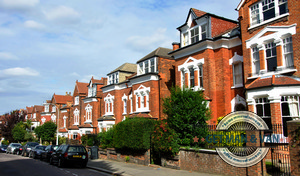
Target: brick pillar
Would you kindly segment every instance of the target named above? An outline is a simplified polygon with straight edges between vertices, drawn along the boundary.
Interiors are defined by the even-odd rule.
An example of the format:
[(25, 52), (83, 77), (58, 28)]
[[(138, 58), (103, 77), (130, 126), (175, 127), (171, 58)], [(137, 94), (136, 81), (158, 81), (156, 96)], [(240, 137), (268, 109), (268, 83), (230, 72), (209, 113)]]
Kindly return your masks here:
[(199, 86), (200, 88), (200, 85), (198, 81), (199, 74), (199, 70), (198, 69), (196, 70), (195, 68), (194, 74), (194, 78), (195, 86)]
[[(271, 123), (274, 124), (282, 124), (281, 110), (280, 103), (281, 102), (273, 102), (275, 103), (270, 103), (271, 113)], [(278, 128), (277, 129), (276, 133), (278, 134), (282, 134), (283, 133), (282, 129)]]
[(265, 61), (265, 59), (264, 50), (259, 50), (260, 65), (260, 70), (266, 70)]
[(254, 105), (248, 105), (248, 111), (253, 112), (254, 112)]
[(299, 144), (300, 146), (300, 141), (295, 139), (296, 136), (299, 136), (300, 120), (298, 119), (298, 120), (287, 121), (288, 137), (290, 142), (289, 143), (290, 164), (291, 175), (293, 176), (300, 175), (300, 162), (299, 157), (300, 149)]
[(277, 58), (277, 67), (282, 67), (283, 65), (282, 49), (282, 45), (278, 45), (276, 46)]
[(190, 73), (186, 72), (185, 73), (185, 83), (184, 84), (187, 88), (189, 84), (189, 78), (188, 80), (189, 76), (188, 74)]

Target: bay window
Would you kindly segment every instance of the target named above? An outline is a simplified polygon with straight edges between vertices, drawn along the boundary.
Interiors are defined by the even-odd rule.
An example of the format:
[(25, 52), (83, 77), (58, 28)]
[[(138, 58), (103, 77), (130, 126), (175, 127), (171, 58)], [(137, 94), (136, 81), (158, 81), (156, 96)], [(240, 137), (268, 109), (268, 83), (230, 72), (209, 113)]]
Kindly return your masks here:
[(274, 42), (270, 42), (272, 43), (265, 44), (265, 53), (267, 66), (267, 70), (270, 71), (275, 71), (277, 67), (277, 59), (276, 44)]
[(195, 86), (194, 75), (194, 68), (192, 67), (190, 68), (189, 69), (189, 73), (190, 71), (189, 76), (189, 81), (190, 79), (189, 83), (189, 87), (192, 88)]
[(260, 64), (259, 51), (257, 47), (253, 47), (252, 50), (252, 62), (253, 62), (252, 66), (253, 70), (252, 68), (252, 73), (257, 74), (259, 74), (260, 68)]
[(256, 98), (255, 101), (255, 106), (256, 114), (261, 117), (262, 117), (264, 121), (265, 121), (269, 128), (270, 129), (272, 129), (271, 116), (270, 100), (266, 97), (262, 97), (264, 98)]
[(238, 62), (238, 63), (233, 64), (233, 82), (234, 86), (239, 86), (243, 85), (242, 72), (242, 62)]
[(284, 39), (283, 38), (283, 43), (284, 57), (286, 65), (287, 68), (294, 67), (293, 54), (293, 48), (292, 41), (292, 37), (288, 37)]

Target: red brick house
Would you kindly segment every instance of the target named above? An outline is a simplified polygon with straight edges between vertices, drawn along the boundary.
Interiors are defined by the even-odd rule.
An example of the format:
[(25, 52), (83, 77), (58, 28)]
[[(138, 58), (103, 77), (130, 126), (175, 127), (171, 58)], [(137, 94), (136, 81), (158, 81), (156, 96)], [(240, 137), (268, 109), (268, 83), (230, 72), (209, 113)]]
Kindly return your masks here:
[[(168, 53), (173, 50), (159, 47), (144, 57), (137, 61), (137, 64), (130, 64), (126, 63), (115, 70), (108, 74), (108, 85), (102, 88), (105, 106), (104, 115), (98, 119), (99, 128), (106, 128), (118, 123), (125, 119), (125, 117), (140, 117), (158, 119), (164, 118), (161, 99), (171, 94), (170, 93), (169, 89), (174, 81), (174, 70), (173, 65), (175, 61)], [(113, 75), (117, 73), (119, 76), (116, 81), (112, 81)]]
[(103, 95), (102, 94), (102, 89), (101, 89), (105, 84), (106, 86), (107, 78), (101, 78), (101, 80), (97, 80), (92, 77), (90, 81), (87, 86), (88, 90), (88, 94), (84, 97), (83, 101), (83, 105), (84, 111), (83, 109), (84, 114), (80, 121), (79, 129), (81, 133), (81, 135), (94, 133), (95, 134), (99, 133), (98, 124), (98, 120), (101, 116), (102, 112), (104, 109), (104, 104), (101, 100)]
[(67, 116), (68, 119), (68, 115), (69, 109), (71, 106), (73, 102), (73, 98), (71, 95), (71, 93), (66, 93), (66, 95), (57, 95), (54, 93), (51, 100), (51, 111), (50, 109), (51, 115), (51, 121), (55, 122), (57, 125), (58, 131), (58, 135), (63, 137), (67, 137), (67, 133), (65, 125), (64, 123)]
[(199, 90), (203, 91), (206, 98), (209, 102), (209, 106), (212, 113), (212, 117), (208, 124), (216, 124), (218, 117), (223, 116), (233, 111), (246, 109), (246, 102), (244, 98), (243, 67), (242, 45), (240, 37), (239, 25), (237, 21), (232, 20), (192, 8), (191, 8), (184, 24), (177, 28), (180, 32), (180, 43), (173, 43), (173, 50), (169, 54), (173, 56), (175, 60), (175, 68), (176, 86), (185, 87), (195, 90)]
[(44, 107), (44, 111), (42, 112), (41, 113), (41, 118), (40, 125), (42, 125), (46, 122), (51, 120), (51, 114), (50, 109), (52, 109), (51, 100), (47, 100), (45, 101), (47, 102), (43, 103)]
[(69, 133), (68, 138), (75, 139), (79, 136), (80, 136), (79, 125), (81, 124), (80, 119), (82, 119), (84, 115), (83, 111), (84, 113), (83, 99), (87, 96), (88, 92), (88, 83), (85, 83), (76, 81), (75, 86), (73, 93), (73, 106), (71, 110), (71, 114), (69, 118), (68, 132)]
[(31, 130), (33, 130), (38, 126), (40, 126), (41, 118), (41, 113), (44, 112), (44, 106), (36, 105), (33, 106), (32, 114), (32, 118), (31, 118), (27, 120), (31, 120), (32, 124), (31, 126)]
[(286, 122), (299, 117), (300, 73), (298, 69), (300, 66), (300, 28), (297, 26), (300, 21), (299, 17), (300, 13), (299, 11), (300, 3), (298, 0), (252, 0), (248, 1), (242, 0), (237, 7), (241, 28), (244, 62), (244, 70), (245, 92), (248, 106), (248, 110), (254, 112), (263, 118), (271, 129), (273, 124), (282, 124), (284, 128), (279, 134), (286, 133)]

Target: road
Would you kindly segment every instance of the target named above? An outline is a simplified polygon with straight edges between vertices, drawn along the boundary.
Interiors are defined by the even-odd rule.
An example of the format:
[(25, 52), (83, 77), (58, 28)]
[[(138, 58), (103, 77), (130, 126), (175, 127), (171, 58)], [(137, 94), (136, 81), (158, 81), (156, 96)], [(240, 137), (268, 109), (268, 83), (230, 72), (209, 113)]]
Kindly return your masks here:
[(19, 155), (14, 155), (10, 154), (0, 153), (0, 175), (3, 176), (108, 176), (108, 174), (99, 172), (91, 169), (86, 168), (68, 167), (63, 168), (59, 168), (56, 166), (50, 165), (49, 163), (36, 159), (32, 159), (27, 157), (23, 157)]

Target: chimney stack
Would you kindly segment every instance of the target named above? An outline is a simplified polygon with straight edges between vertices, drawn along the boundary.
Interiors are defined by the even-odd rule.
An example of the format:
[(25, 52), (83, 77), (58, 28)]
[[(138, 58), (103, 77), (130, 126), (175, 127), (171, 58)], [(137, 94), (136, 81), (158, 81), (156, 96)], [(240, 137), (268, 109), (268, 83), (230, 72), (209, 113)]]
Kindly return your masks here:
[(176, 42), (174, 42), (172, 43), (173, 47), (173, 51), (179, 49), (180, 47), (180, 43)]

